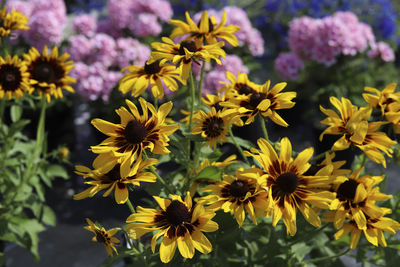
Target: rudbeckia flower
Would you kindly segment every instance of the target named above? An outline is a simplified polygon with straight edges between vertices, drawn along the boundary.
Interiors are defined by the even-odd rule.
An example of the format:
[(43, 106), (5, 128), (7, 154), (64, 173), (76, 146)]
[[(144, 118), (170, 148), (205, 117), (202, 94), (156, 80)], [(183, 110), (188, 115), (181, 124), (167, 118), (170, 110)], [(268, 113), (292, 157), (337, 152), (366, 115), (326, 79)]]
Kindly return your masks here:
[[(360, 229), (357, 223), (353, 220), (343, 225), (343, 226), (339, 231), (334, 234), (335, 239), (338, 239), (350, 233), (351, 233), (350, 240), (350, 249), (355, 249), (363, 232), (369, 243), (373, 244), (375, 246), (381, 245), (382, 247), (386, 247), (387, 245), (383, 232), (386, 232), (390, 234), (395, 235), (396, 231), (400, 230), (400, 223), (392, 219), (381, 216), (376, 218), (368, 218), (366, 222), (366, 226), (364, 229)], [(390, 213), (389, 209), (386, 213)]]
[[(270, 91), (270, 81), (267, 81), (264, 85), (260, 86), (254, 87), (254, 91), (248, 94), (236, 94), (227, 101), (221, 104), (222, 106), (234, 109), (242, 116), (246, 116), (247, 118), (245, 124), (249, 124), (254, 121), (255, 115), (260, 114), (265, 117), (269, 117), (275, 123), (282, 126), (287, 127), (288, 125), (276, 111), (280, 109), (287, 109), (291, 108), (296, 104), (291, 100), (296, 97), (296, 92), (288, 92), (280, 93), (285, 87), (287, 83), (277, 83)], [(238, 92), (236, 89), (232, 92)]]
[(224, 141), (228, 141), (226, 135), (233, 122), (239, 120), (235, 111), (231, 109), (226, 109), (223, 111), (217, 111), (212, 107), (211, 111), (206, 114), (203, 110), (197, 110), (193, 117), (193, 121), (196, 123), (191, 132), (195, 135), (200, 134), (203, 138), (207, 138), (208, 140), (206, 144), (216, 149), (217, 142), (221, 143)]
[(269, 208), (268, 195), (266, 191), (261, 186), (260, 182), (263, 172), (257, 169), (254, 168), (243, 171), (244, 170), (237, 170), (236, 177), (229, 175), (223, 175), (223, 180), (207, 186), (200, 190), (209, 194), (198, 199), (198, 202), (207, 205), (211, 205), (207, 207), (215, 211), (221, 209), (234, 215), (239, 226), (241, 227), (245, 218), (245, 210), (254, 223), (257, 225), (256, 218), (267, 212)]
[(87, 167), (80, 165), (76, 166), (76, 174), (81, 175), (85, 178), (91, 178), (84, 183), (90, 185), (90, 187), (82, 192), (74, 195), (74, 200), (80, 200), (85, 198), (92, 197), (100, 191), (108, 189), (103, 195), (103, 197), (107, 197), (110, 193), (114, 191), (115, 201), (119, 204), (123, 204), (129, 199), (129, 194), (128, 185), (130, 184), (135, 186), (139, 186), (141, 182), (156, 182), (156, 177), (153, 173), (144, 171), (149, 167), (157, 163), (157, 159), (150, 158), (145, 160), (135, 162), (135, 163), (130, 171), (127, 175), (121, 175), (120, 165), (118, 163), (114, 166), (111, 164), (106, 165), (101, 169), (96, 169), (92, 170)]
[[(170, 125), (166, 124), (166, 118), (172, 107), (172, 102), (163, 103), (156, 112), (153, 105), (140, 97), (139, 101), (142, 109), (143, 115), (140, 114), (135, 104), (128, 100), (125, 101), (129, 108), (130, 112), (123, 106), (115, 111), (119, 116), (121, 121), (118, 125), (101, 119), (93, 119), (92, 124), (100, 131), (109, 137), (96, 146), (92, 146), (91, 149), (94, 153), (100, 154), (95, 161), (98, 166), (105, 165), (112, 161), (115, 165), (117, 162), (121, 164), (121, 173), (124, 177), (129, 173), (131, 166), (136, 159), (141, 160), (143, 150), (147, 149), (156, 154), (167, 154), (170, 152), (166, 147), (168, 146), (169, 136), (179, 128), (179, 125)], [(148, 109), (152, 113), (151, 117), (149, 116)]]
[(215, 213), (199, 204), (193, 206), (191, 197), (188, 192), (183, 202), (179, 195), (170, 195), (171, 199), (166, 199), (155, 196), (153, 197), (161, 209), (156, 209), (137, 207), (137, 213), (130, 215), (127, 219), (128, 224), (126, 228), (131, 238), (137, 239), (146, 233), (154, 231), (159, 231), (153, 237), (151, 241), (151, 247), (154, 254), (157, 240), (162, 236), (162, 241), (160, 247), (160, 258), (162, 262), (167, 263), (173, 258), (177, 246), (181, 255), (185, 258), (193, 258), (196, 249), (204, 254), (210, 253), (212, 249), (212, 245), (203, 232), (215, 232), (218, 228), (218, 224), (211, 220), (215, 215)]
[(227, 15), (224, 10), (220, 23), (217, 25), (216, 19), (212, 16), (208, 17), (208, 11), (203, 11), (200, 21), (198, 25), (192, 20), (188, 12), (185, 13), (187, 23), (179, 20), (170, 20), (169, 23), (177, 27), (172, 31), (170, 38), (173, 39), (180, 36), (189, 35), (185, 40), (194, 40), (198, 46), (202, 45), (205, 38), (208, 44), (212, 44), (217, 43), (217, 38), (224, 40), (233, 46), (238, 46), (238, 41), (234, 33), (241, 29), (240, 27), (233, 25), (229, 25), (225, 26)]
[(384, 179), (384, 176), (371, 176), (367, 175), (359, 177), (363, 168), (361, 168), (351, 174), (348, 178), (345, 176), (337, 176), (333, 182), (332, 190), (336, 193), (336, 197), (329, 206), (332, 211), (326, 212), (326, 216), (335, 218), (332, 220), (336, 229), (341, 228), (346, 218), (350, 215), (356, 223), (359, 229), (366, 229), (367, 225), (367, 217), (375, 218), (383, 216), (385, 209), (379, 207), (375, 205), (375, 201), (382, 201), (390, 198), (393, 196), (379, 192), (379, 187), (374, 187)]
[(245, 155), (253, 157), (262, 166), (262, 170), (267, 174), (265, 184), (269, 194), (269, 198), (273, 201), (273, 208), (272, 223), (274, 227), (282, 217), (288, 233), (293, 236), (296, 232), (296, 217), (297, 209), (299, 209), (307, 221), (311, 224), (317, 227), (321, 224), (320, 219), (316, 213), (309, 205), (313, 205), (318, 208), (326, 209), (334, 198), (334, 194), (328, 191), (329, 183), (330, 179), (329, 175), (329, 168), (323, 168), (312, 176), (306, 176), (304, 175), (311, 165), (308, 162), (312, 156), (313, 152), (312, 147), (306, 149), (299, 153), (295, 159), (292, 158), (292, 147), (289, 139), (285, 137), (280, 141), (280, 153), (279, 158), (272, 146), (267, 140), (260, 138), (257, 143), (262, 152), (254, 148), (250, 149), (251, 153), (245, 150)]
[(330, 101), (336, 108), (340, 112), (340, 116), (334, 111), (330, 109), (325, 109), (320, 105), (320, 110), (328, 117), (321, 121), (321, 123), (330, 126), (322, 132), (319, 138), (321, 142), (325, 134), (339, 135), (343, 135), (340, 139), (335, 142), (332, 147), (333, 150), (344, 150), (349, 148), (351, 144), (352, 144), (363, 150), (366, 155), (372, 160), (386, 167), (386, 162), (384, 157), (379, 150), (383, 151), (390, 157), (393, 150), (389, 147), (397, 143), (390, 139), (385, 133), (376, 131), (386, 122), (373, 122), (369, 123), (368, 120), (371, 114), (372, 110), (370, 106), (359, 108), (355, 106), (347, 98), (342, 98), (340, 102), (336, 97), (330, 97)]
[(378, 89), (370, 87), (365, 87), (364, 90), (371, 93), (375, 93), (373, 94), (368, 94), (366, 93), (362, 94), (362, 95), (366, 102), (373, 106), (375, 108), (380, 110), (382, 115), (383, 116), (384, 116), (386, 112), (390, 111), (390, 104), (394, 102), (399, 102), (400, 100), (400, 91), (396, 92), (395, 92), (397, 84), (396, 83), (392, 83), (388, 85), (381, 91), (378, 90)]
[(259, 92), (260, 90), (261, 85), (259, 85), (249, 80), (247, 74), (245, 73), (238, 72), (237, 78), (232, 72), (228, 71), (226, 73), (226, 77), (230, 82), (231, 83), (225, 82), (221, 82), (221, 83), (226, 85), (219, 90), (220, 92), (224, 92), (227, 97), (229, 98), (236, 95), (249, 95), (253, 93)]
[(12, 8), (11, 12), (7, 12), (7, 8), (5, 6), (4, 8), (0, 10), (0, 39), (5, 36), (6, 36), (10, 35), (11, 31), (18, 30), (28, 30), (29, 28), (27, 25), (29, 21), (29, 19), (20, 12), (13, 9)]
[(178, 81), (186, 85), (186, 81), (183, 81), (180, 76), (180, 71), (174, 66), (166, 63), (160, 64), (159, 61), (155, 61), (155, 62), (148, 64), (147, 63), (142, 67), (132, 65), (122, 69), (121, 72), (129, 71), (121, 79), (119, 83), (119, 90), (124, 93), (131, 92), (133, 97), (139, 97), (150, 85), (151, 87), (152, 93), (155, 98), (162, 99), (164, 96), (164, 84), (169, 90), (174, 91), (178, 90)]
[(109, 256), (113, 256), (113, 249), (117, 255), (118, 253), (115, 244), (120, 242), (117, 238), (113, 237), (118, 231), (118, 229), (111, 229), (107, 231), (106, 231), (104, 227), (100, 227), (93, 223), (90, 219), (86, 218), (86, 220), (89, 225), (84, 227), (87, 230), (94, 233), (95, 235), (92, 239), (92, 241), (102, 243), (106, 249), (107, 252)]
[(23, 61), (16, 56), (12, 57), (8, 55), (4, 60), (1, 56), (0, 59), (0, 99), (7, 97), (7, 100), (11, 100), (13, 96), (16, 98), (22, 97), (26, 92), (31, 93), (32, 91), (29, 86), (29, 73), (27, 72), (27, 68)]
[(75, 91), (69, 84), (75, 83), (75, 79), (69, 76), (68, 73), (74, 68), (73, 61), (67, 61), (69, 57), (69, 54), (65, 53), (59, 57), (58, 48), (54, 47), (49, 55), (47, 46), (44, 46), (42, 55), (36, 48), (32, 47), (27, 54), (24, 54), (24, 58), (27, 66), (27, 70), (29, 74), (30, 84), (31, 88), (38, 92), (40, 96), (44, 95), (49, 103), (52, 95), (56, 98), (63, 98), (62, 88), (72, 93)]
[(176, 44), (170, 39), (164, 36), (161, 40), (165, 43), (158, 42), (154, 42), (150, 45), (157, 51), (151, 53), (150, 63), (160, 59), (162, 63), (168, 60), (172, 62), (180, 68), (181, 74), (183, 80), (186, 81), (189, 76), (193, 61), (205, 61), (209, 62), (211, 59), (215, 60), (218, 64), (222, 64), (219, 58), (220, 56), (225, 57), (225, 51), (221, 48), (224, 43), (220, 42), (208, 45), (198, 45), (193, 41), (183, 41), (177, 44)]

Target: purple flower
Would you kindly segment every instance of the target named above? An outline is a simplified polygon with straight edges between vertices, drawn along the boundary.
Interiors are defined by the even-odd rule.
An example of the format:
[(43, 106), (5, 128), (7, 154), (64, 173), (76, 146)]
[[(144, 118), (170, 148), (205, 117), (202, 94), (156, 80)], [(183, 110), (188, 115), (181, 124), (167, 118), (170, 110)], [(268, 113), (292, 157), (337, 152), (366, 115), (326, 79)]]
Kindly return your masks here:
[(71, 55), (71, 58), (75, 61), (88, 61), (89, 57), (90, 52), (91, 54), (92, 48), (92, 42), (86, 36), (82, 35), (74, 35), (69, 38), (69, 42), (70, 46), (71, 47), (67, 48), (67, 52)]
[(142, 13), (137, 16), (135, 21), (130, 26), (129, 24), (129, 28), (134, 35), (140, 37), (156, 36), (160, 34), (162, 29), (161, 25), (159, 24), (157, 20), (157, 16), (147, 13)]
[(92, 54), (93, 60), (97, 60), (95, 61), (100, 62), (103, 64), (108, 67), (113, 65), (115, 61), (117, 56), (116, 43), (112, 37), (106, 34), (101, 33), (97, 33), (91, 40), (92, 44), (92, 49), (94, 49), (91, 54)]
[(304, 16), (302, 17), (293, 19), (289, 24), (289, 30), (288, 34), (289, 40), (289, 46), (291, 50), (306, 59), (310, 58), (312, 54), (312, 48), (314, 45), (314, 37), (317, 30), (317, 24), (318, 26), (317, 20), (309, 17)]
[(32, 12), (32, 6), (30, 2), (23, 1), (19, 0), (8, 0), (6, 4), (7, 9), (9, 10), (14, 9), (20, 12), (25, 15), (25, 16), (30, 17)]
[(151, 52), (149, 47), (132, 38), (120, 38), (116, 40), (117, 45), (117, 49), (118, 53), (117, 60), (118, 67), (121, 69), (130, 65), (138, 65), (136, 66), (144, 65), (149, 58)]
[(393, 50), (387, 43), (383, 42), (377, 42), (374, 47), (367, 53), (368, 57), (373, 58), (380, 57), (383, 61), (388, 62), (394, 61), (395, 59), (395, 55)]
[(300, 57), (295, 53), (291, 52), (287, 53), (280, 53), (278, 57), (275, 59), (274, 66), (275, 69), (279, 75), (288, 80), (297, 80), (299, 77), (299, 71), (304, 68), (304, 64)]
[(84, 14), (75, 17), (73, 23), (73, 28), (78, 34), (82, 34), (88, 36), (92, 36), (95, 34), (97, 27), (97, 21), (95, 17), (88, 14)]

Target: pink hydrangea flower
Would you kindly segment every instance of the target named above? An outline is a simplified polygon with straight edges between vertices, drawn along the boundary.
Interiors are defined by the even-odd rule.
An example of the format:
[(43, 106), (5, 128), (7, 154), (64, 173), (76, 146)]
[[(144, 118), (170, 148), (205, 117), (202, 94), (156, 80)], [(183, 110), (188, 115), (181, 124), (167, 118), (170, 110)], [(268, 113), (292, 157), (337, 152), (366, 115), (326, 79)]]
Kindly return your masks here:
[(142, 13), (138, 15), (133, 23), (129, 25), (129, 28), (134, 35), (140, 37), (156, 36), (160, 34), (162, 30), (162, 28), (160, 24), (159, 24), (157, 20), (157, 16), (147, 13)]
[(74, 18), (73, 24), (73, 28), (78, 34), (82, 34), (88, 36), (93, 36), (95, 33), (97, 29), (97, 21), (95, 17), (88, 14), (82, 14), (84, 15), (79, 15)]
[(144, 45), (135, 39), (131, 38), (120, 38), (116, 40), (117, 45), (117, 49), (118, 53), (117, 60), (118, 67), (121, 69), (127, 66), (132, 65), (136, 65), (140, 66), (145, 64), (145, 62), (149, 59), (151, 50), (148, 46)]
[(106, 34), (101, 33), (97, 33), (91, 40), (92, 44), (92, 49), (94, 49), (95, 50), (91, 52), (93, 58), (93, 62), (95, 60), (102, 63), (103, 64), (108, 67), (113, 65), (115, 61), (117, 56), (116, 43), (114, 39), (110, 36)]
[(304, 63), (301, 59), (297, 54), (293, 52), (288, 52), (290, 53), (280, 53), (279, 56), (275, 59), (274, 66), (275, 69), (279, 75), (288, 80), (297, 80), (299, 77), (299, 71), (304, 68)]
[(20, 0), (8, 0), (6, 4), (7, 9), (10, 10), (14, 9), (20, 12), (25, 15), (25, 16), (30, 17), (32, 12), (32, 4), (29, 2), (24, 1)]
[(394, 61), (395, 59), (395, 55), (393, 50), (387, 43), (383, 42), (379, 42), (366, 54), (371, 58), (375, 58), (380, 57), (383, 61), (388, 62)]
[(69, 54), (74, 61), (87, 61), (88, 58), (92, 48), (92, 42), (86, 36), (82, 35), (74, 35), (69, 38), (69, 43), (70, 47), (66, 49)]
[(315, 19), (308, 17), (304, 16), (302, 17), (293, 19), (289, 24), (289, 33), (288, 31), (289, 46), (291, 50), (306, 59), (310, 58), (312, 54), (312, 48), (314, 45), (314, 38), (317, 28), (318, 23)]

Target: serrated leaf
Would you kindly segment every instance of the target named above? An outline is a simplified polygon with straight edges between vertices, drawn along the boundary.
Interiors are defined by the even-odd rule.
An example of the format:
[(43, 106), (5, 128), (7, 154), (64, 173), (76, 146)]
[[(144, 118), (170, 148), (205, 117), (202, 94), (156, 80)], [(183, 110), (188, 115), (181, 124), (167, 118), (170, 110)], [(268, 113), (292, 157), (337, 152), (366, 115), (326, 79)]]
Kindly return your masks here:
[(194, 180), (201, 179), (214, 180), (218, 181), (221, 180), (222, 173), (222, 169), (214, 166), (210, 166), (201, 170), (198, 175), (194, 178), (193, 178)]

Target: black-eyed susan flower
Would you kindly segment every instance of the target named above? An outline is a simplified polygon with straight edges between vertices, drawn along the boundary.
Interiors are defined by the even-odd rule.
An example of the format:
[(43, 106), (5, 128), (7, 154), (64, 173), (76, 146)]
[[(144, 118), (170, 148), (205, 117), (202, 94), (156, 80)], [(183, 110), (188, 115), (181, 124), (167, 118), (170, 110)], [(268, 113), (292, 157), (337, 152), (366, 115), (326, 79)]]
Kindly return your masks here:
[(362, 95), (366, 102), (373, 106), (375, 108), (381, 111), (381, 115), (384, 116), (386, 112), (390, 111), (390, 104), (394, 102), (399, 102), (400, 100), (400, 91), (396, 92), (395, 93), (397, 84), (396, 83), (392, 83), (388, 85), (381, 91), (378, 90), (378, 89), (370, 87), (365, 87), (364, 90), (373, 94), (364, 93)]
[(330, 177), (334, 177), (342, 175), (346, 175), (352, 172), (348, 169), (341, 169), (341, 168), (345, 163), (346, 165), (346, 161), (333, 161), (335, 154), (334, 152), (331, 153), (325, 152), (325, 156), (324, 160), (320, 163), (318, 164), (312, 164), (310, 167), (303, 175), (308, 176), (312, 176), (316, 174), (317, 172), (323, 168), (327, 168)]
[(132, 65), (122, 69), (122, 72), (128, 71), (121, 79), (119, 83), (119, 90), (124, 93), (131, 92), (133, 97), (139, 97), (150, 85), (152, 93), (155, 98), (162, 99), (164, 96), (164, 86), (166, 86), (169, 90), (174, 91), (178, 90), (178, 81), (186, 85), (186, 81), (183, 81), (180, 76), (180, 71), (174, 66), (166, 63), (160, 64), (158, 60), (154, 62), (149, 64), (145, 63), (144, 67), (136, 66)]
[(23, 61), (16, 56), (12, 57), (8, 55), (4, 60), (1, 56), (0, 59), (0, 99), (7, 98), (7, 100), (11, 100), (13, 96), (16, 98), (22, 97), (26, 92), (31, 93), (31, 90), (29, 86), (29, 73), (27, 72), (27, 68)]
[[(143, 115), (140, 114), (135, 104), (128, 100), (125, 101), (129, 108), (130, 112), (123, 106), (115, 111), (119, 116), (121, 121), (118, 125), (101, 119), (93, 119), (92, 124), (100, 131), (109, 137), (96, 146), (92, 146), (91, 149), (94, 153), (100, 154), (95, 161), (98, 166), (105, 165), (112, 161), (115, 165), (117, 162), (121, 164), (121, 173), (129, 173), (131, 166), (136, 159), (141, 160), (143, 150), (147, 149), (156, 154), (167, 154), (170, 152), (167, 148), (170, 135), (178, 129), (180, 125), (172, 125), (166, 124), (166, 118), (172, 107), (172, 102), (163, 103), (156, 112), (153, 105), (142, 98), (139, 99)], [(152, 113), (150, 118), (148, 109)]]
[(390, 198), (393, 196), (379, 192), (379, 187), (374, 187), (384, 179), (384, 176), (372, 176), (366, 175), (359, 177), (363, 169), (362, 167), (349, 175), (349, 177), (343, 176), (336, 176), (332, 183), (332, 191), (336, 192), (336, 197), (329, 206), (331, 210), (325, 215), (333, 217), (334, 226), (338, 229), (342, 227), (345, 220), (350, 215), (356, 223), (359, 229), (366, 229), (367, 225), (367, 217), (376, 218), (384, 215), (385, 209), (375, 205), (375, 201), (382, 201)]
[(12, 8), (11, 12), (7, 12), (7, 8), (5, 6), (0, 12), (0, 38), (10, 35), (11, 31), (18, 30), (28, 30), (29, 28), (27, 25), (29, 21), (29, 19), (20, 12), (13, 9)]
[(280, 141), (280, 155), (278, 157), (274, 149), (267, 140), (260, 138), (257, 142), (261, 152), (254, 148), (250, 149), (251, 153), (245, 150), (245, 155), (251, 156), (258, 161), (266, 175), (265, 185), (268, 190), (269, 196), (273, 202), (273, 208), (272, 223), (274, 227), (282, 217), (288, 233), (293, 236), (296, 232), (296, 217), (297, 209), (299, 209), (307, 221), (311, 224), (317, 227), (321, 224), (320, 219), (316, 213), (309, 205), (310, 204), (318, 208), (327, 209), (334, 198), (334, 194), (328, 191), (330, 178), (328, 174), (329, 168), (323, 168), (312, 176), (305, 176), (304, 174), (311, 166), (308, 162), (312, 156), (313, 152), (312, 147), (306, 149), (299, 153), (295, 159), (292, 158), (292, 147), (289, 139), (285, 137)]
[(75, 174), (81, 175), (86, 179), (85, 183), (91, 186), (82, 192), (74, 195), (74, 200), (80, 200), (85, 198), (92, 197), (100, 191), (107, 189), (107, 190), (103, 195), (103, 197), (107, 197), (110, 193), (114, 191), (115, 201), (119, 204), (123, 204), (129, 199), (129, 194), (128, 185), (130, 184), (135, 186), (139, 186), (141, 182), (156, 182), (156, 177), (153, 173), (144, 171), (149, 167), (157, 163), (157, 159), (150, 158), (142, 161), (136, 161), (129, 173), (125, 175), (121, 174), (120, 164), (116, 164), (114, 167), (110, 164), (102, 169), (92, 169), (80, 165), (76, 166)]
[(208, 145), (215, 148), (217, 143), (221, 143), (224, 141), (228, 141), (226, 135), (229, 129), (234, 121), (240, 120), (237, 116), (235, 111), (231, 109), (226, 109), (223, 111), (217, 111), (213, 107), (210, 112), (206, 113), (201, 110), (196, 111), (193, 117), (193, 121), (196, 123), (192, 130), (193, 135), (200, 134), (204, 138), (208, 140), (206, 143)]
[(321, 121), (321, 123), (330, 126), (324, 130), (320, 136), (320, 141), (322, 141), (324, 134), (341, 135), (343, 136), (333, 144), (332, 149), (335, 150), (344, 150), (349, 148), (351, 144), (352, 144), (359, 148), (372, 160), (386, 167), (386, 162), (384, 157), (380, 151), (382, 151), (390, 157), (393, 151), (389, 147), (397, 143), (390, 139), (385, 133), (377, 131), (384, 122), (373, 122), (369, 123), (368, 120), (373, 109), (369, 106), (359, 108), (353, 105), (349, 99), (343, 98), (339, 101), (336, 97), (330, 97), (330, 101), (340, 113), (340, 116), (334, 111), (330, 109), (325, 109), (320, 105), (320, 110), (328, 117)]
[(218, 91), (223, 92), (224, 92), (228, 99), (229, 98), (230, 98), (232, 94), (233, 96), (238, 94), (241, 95), (249, 95), (260, 91), (259, 87), (261, 87), (261, 85), (259, 85), (249, 80), (247, 74), (245, 73), (238, 72), (237, 78), (232, 72), (228, 71), (226, 73), (226, 78), (231, 82), (221, 82), (222, 84), (226, 84)]
[[(377, 218), (368, 218), (366, 222), (366, 226), (364, 229), (360, 229), (357, 223), (353, 220), (343, 225), (343, 226), (339, 231), (334, 234), (335, 239), (339, 239), (351, 232), (350, 239), (350, 249), (355, 249), (363, 232), (369, 243), (373, 244), (375, 246), (379, 246), (386, 247), (387, 245), (383, 232), (386, 232), (390, 234), (395, 235), (396, 231), (400, 230), (400, 223), (390, 218), (381, 216)], [(387, 210), (386, 213), (390, 212), (390, 210)]]
[(224, 10), (223, 15), (219, 24), (218, 25), (214, 16), (208, 17), (208, 11), (203, 11), (200, 21), (198, 25), (192, 20), (188, 12), (185, 13), (187, 23), (179, 20), (170, 20), (169, 23), (177, 27), (172, 31), (170, 38), (173, 39), (177, 37), (188, 35), (184, 40), (194, 40), (199, 47), (202, 44), (204, 39), (206, 40), (208, 44), (213, 44), (217, 42), (217, 38), (224, 40), (233, 46), (238, 46), (238, 41), (234, 33), (241, 29), (240, 27), (233, 25), (229, 25), (225, 26), (227, 17), (227, 15)]
[(73, 61), (69, 60), (69, 54), (65, 53), (60, 56), (59, 55), (57, 46), (53, 48), (50, 54), (49, 54), (47, 46), (44, 46), (42, 54), (34, 47), (29, 50), (28, 54), (24, 54), (24, 58), (28, 69), (27, 70), (29, 74), (30, 84), (31, 88), (38, 92), (40, 96), (44, 95), (49, 103), (52, 95), (56, 98), (63, 98), (62, 88), (73, 93), (74, 89), (70, 85), (76, 81), (73, 77), (67, 75), (74, 68)]
[(389, 111), (386, 111), (385, 114), (386, 120), (391, 123), (392, 123), (394, 131), (396, 134), (400, 134), (400, 101), (397, 101), (390, 104), (389, 105)]
[(263, 172), (255, 168), (251, 168), (244, 171), (241, 169), (237, 171), (236, 176), (228, 175), (227, 174), (223, 175), (223, 180), (207, 186), (202, 189), (203, 192), (209, 193), (209, 194), (198, 199), (199, 203), (207, 204), (209, 209), (216, 210), (222, 209), (224, 212), (228, 212), (234, 215), (239, 226), (241, 227), (245, 218), (245, 210), (255, 225), (257, 223), (256, 218), (266, 213), (270, 208), (270, 202), (268, 202), (268, 194), (261, 186), (260, 182), (262, 178)]
[(89, 225), (84, 227), (87, 230), (94, 233), (95, 235), (92, 239), (92, 241), (102, 243), (106, 249), (107, 252), (109, 256), (113, 256), (113, 249), (117, 255), (119, 253), (118, 252), (115, 246), (115, 244), (121, 242), (114, 236), (118, 231), (118, 229), (111, 229), (107, 231), (106, 231), (104, 227), (100, 227), (93, 223), (90, 219), (86, 218), (86, 220)]
[[(253, 92), (249, 94), (237, 94), (229, 98), (229, 100), (221, 104), (235, 110), (242, 116), (247, 116), (246, 124), (253, 122), (256, 115), (260, 114), (265, 117), (269, 117), (275, 123), (282, 126), (287, 127), (288, 125), (276, 111), (276, 110), (292, 108), (295, 104), (292, 100), (296, 97), (296, 92), (287, 92), (281, 93), (287, 84), (283, 82), (276, 84), (270, 91), (270, 81), (267, 81), (264, 85), (255, 87)], [(230, 92), (236, 93), (238, 91), (236, 90)]]
[(179, 43), (175, 44), (170, 38), (164, 37), (162, 39), (163, 43), (159, 42), (154, 42), (150, 45), (152, 45), (153, 49), (158, 50), (151, 53), (151, 58), (150, 62), (153, 62), (157, 60), (161, 60), (161, 64), (167, 60), (172, 62), (177, 65), (181, 73), (182, 78), (185, 82), (188, 78), (192, 65), (193, 61), (205, 61), (209, 62), (212, 58), (214, 60), (219, 64), (221, 64), (219, 57), (225, 57), (225, 51), (221, 48), (224, 43), (220, 42), (208, 45), (203, 45), (199, 46), (193, 41), (183, 41)]
[(210, 242), (202, 232), (215, 232), (218, 228), (218, 224), (211, 220), (215, 215), (215, 213), (199, 204), (193, 205), (189, 192), (183, 202), (180, 196), (176, 195), (170, 195), (171, 199), (166, 199), (155, 196), (153, 197), (161, 209), (156, 209), (137, 207), (137, 213), (130, 215), (127, 219), (128, 224), (126, 228), (131, 238), (136, 239), (149, 232), (156, 231), (151, 241), (151, 247), (154, 254), (157, 240), (162, 236), (162, 241), (160, 247), (160, 258), (162, 262), (167, 263), (173, 258), (177, 246), (181, 255), (185, 258), (193, 258), (196, 249), (203, 254), (207, 254), (211, 252), (212, 246)]

